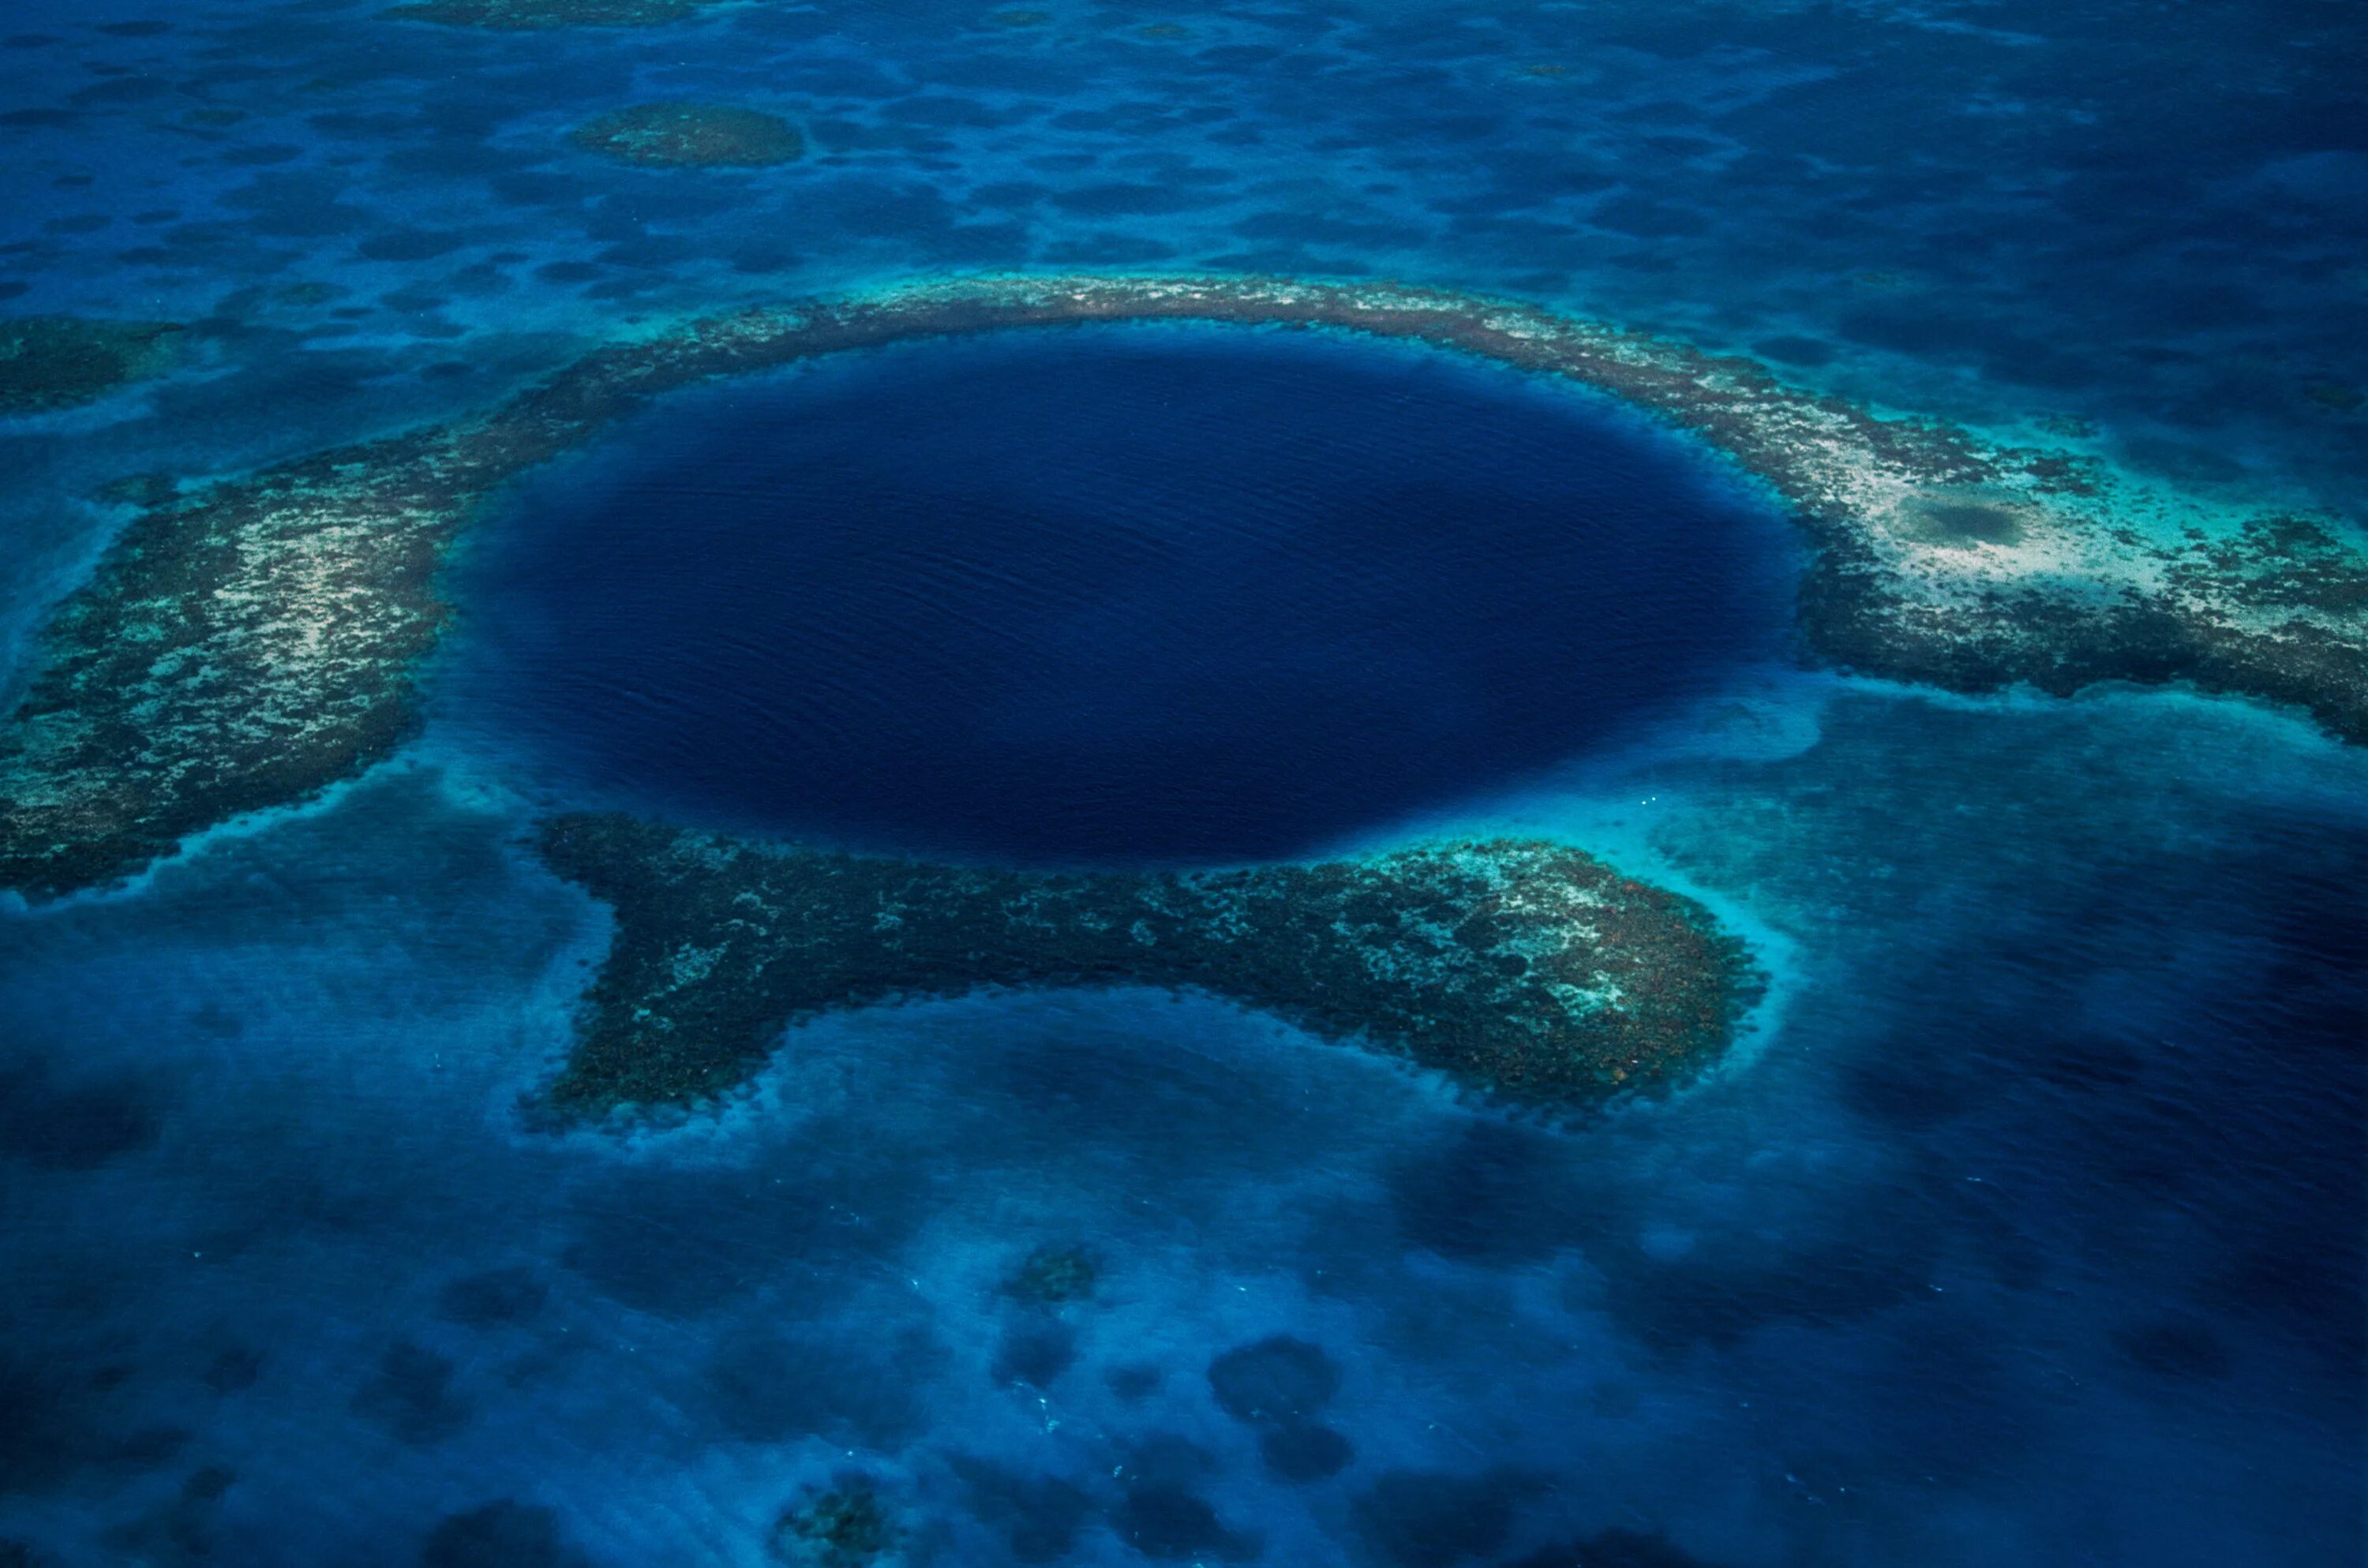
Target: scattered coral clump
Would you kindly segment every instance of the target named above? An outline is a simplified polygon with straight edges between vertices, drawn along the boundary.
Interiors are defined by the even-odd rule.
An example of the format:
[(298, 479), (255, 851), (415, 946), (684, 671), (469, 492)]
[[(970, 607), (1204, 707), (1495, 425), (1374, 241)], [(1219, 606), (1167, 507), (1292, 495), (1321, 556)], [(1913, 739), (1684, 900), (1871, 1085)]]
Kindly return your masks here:
[(797, 130), (777, 117), (743, 107), (671, 102), (636, 106), (604, 115), (578, 128), (571, 137), (579, 147), (623, 161), (647, 166), (762, 166), (792, 161), (803, 155), (803, 142)]
[(1018, 1300), (1038, 1305), (1058, 1305), (1089, 1297), (1098, 1282), (1099, 1261), (1091, 1249), (1081, 1245), (1058, 1246), (1045, 1245), (1033, 1250), (1004, 1285), (1006, 1293)]
[[(834, 1010), (1003, 986), (1131, 984), (1198, 988), (1277, 1015), (1314, 1032), (1397, 1054), (1508, 1101), (1566, 1111), (1685, 1077), (1725, 1048), (1760, 982), (1741, 946), (1687, 898), (1631, 880), (1573, 847), (1537, 839), (1438, 843), (1365, 860), (1220, 871), (1042, 874), (755, 845), (609, 814), (571, 814), (546, 823), (538, 844), (544, 860), (615, 907), (618, 931), (584, 1010), (575, 1051), (547, 1100), (562, 1115), (597, 1115), (624, 1105), (693, 1104), (740, 1085), (765, 1062), (783, 1028)], [(1078, 1261), (1050, 1253), (1036, 1261), (1035, 1287), (1069, 1289), (1081, 1281)]]
[(862, 1568), (880, 1562), (895, 1543), (894, 1524), (871, 1481), (857, 1477), (844, 1478), (784, 1513), (777, 1522), (769, 1543), (776, 1557), (799, 1568)]
[(0, 321), (0, 416), (35, 413), (88, 403), (127, 383), (161, 374), (173, 361), (182, 326), (169, 323), (119, 321), (61, 316), (40, 316)]

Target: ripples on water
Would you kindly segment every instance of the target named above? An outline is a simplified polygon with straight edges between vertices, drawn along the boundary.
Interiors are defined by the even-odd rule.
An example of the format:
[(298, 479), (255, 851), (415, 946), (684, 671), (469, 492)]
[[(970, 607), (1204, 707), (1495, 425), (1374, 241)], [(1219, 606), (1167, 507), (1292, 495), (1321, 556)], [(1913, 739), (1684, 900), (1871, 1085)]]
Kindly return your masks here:
[(654, 807), (746, 825), (1006, 858), (1210, 861), (1313, 852), (1328, 838), (1512, 780), (1665, 719), (1787, 647), (1790, 542), (1776, 514), (1676, 439), (1578, 396), (1440, 357), (1298, 335), (1175, 328), (1049, 332), (908, 347), (687, 398), (639, 421), (599, 454), (523, 488), (458, 583), (470, 645), (443, 684), (462, 723), (491, 737), (530, 737), (598, 783)]

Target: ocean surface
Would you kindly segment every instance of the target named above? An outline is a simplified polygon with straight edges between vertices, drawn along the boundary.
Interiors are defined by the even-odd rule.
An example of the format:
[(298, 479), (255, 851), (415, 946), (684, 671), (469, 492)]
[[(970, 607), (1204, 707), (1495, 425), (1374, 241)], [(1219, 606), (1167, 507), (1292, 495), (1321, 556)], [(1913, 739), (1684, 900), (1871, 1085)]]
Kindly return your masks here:
[[(1790, 624), (1797, 548), (1776, 505), (1714, 453), (1603, 401), (1440, 353), (1316, 334), (1164, 325), (908, 344), (676, 395), (505, 491), (446, 570), (454, 630), (427, 672), (427, 722), (398, 757), (316, 801), (214, 830), (123, 890), (0, 910), (0, 1565), (528, 1568), (778, 1563), (782, 1511), (860, 1477), (895, 1521), (879, 1564), (1278, 1563), (1314, 1568), (2351, 1568), (2368, 1551), (2368, 758), (2288, 710), (2171, 689), (1962, 699), (1808, 668)], [(2234, 504), (2318, 506), (2358, 524), (2368, 479), (2368, 22), (2351, 4), (1916, 3), (739, 5), (659, 28), (495, 32), (384, 19), (374, 5), (10, 0), (0, 36), (0, 309), (189, 321), (183, 367), (98, 403), (0, 423), (0, 693), (13, 700), (39, 657), (38, 629), (125, 517), (95, 493), (134, 472), (197, 480), (490, 405), (599, 343), (731, 305), (958, 271), (1093, 267), (1368, 277), (1494, 291), (1756, 357), (1804, 386), (2075, 449)], [(1737, 1047), (1697, 1085), (1557, 1128), (1205, 996), (1077, 989), (908, 1002), (800, 1026), (743, 1098), (629, 1130), (543, 1131), (519, 1107), (555, 1070), (610, 919), (524, 847), (539, 814), (590, 804), (768, 836), (1024, 865), (1224, 864), (1378, 850), (1439, 834), (1548, 834), (1703, 902), (1770, 975)], [(683, 98), (760, 108), (801, 130), (805, 156), (764, 169), (634, 168), (573, 145), (569, 129), (622, 105)], [(1099, 1260), (1088, 1298), (1031, 1306), (1005, 1284), (1041, 1248)], [(1287, 1430), (1241, 1415), (1281, 1390), (1309, 1414)]]
[(672, 820), (1004, 861), (1218, 864), (1319, 853), (1333, 840), (1500, 788), (1668, 721), (1790, 652), (1795, 536), (1776, 507), (1619, 404), (1444, 355), (1296, 333), (1173, 326), (1052, 330), (883, 350), (669, 399), (576, 460), (550, 465), (507, 497), (455, 575), (464, 624), (438, 681), (455, 732), (591, 793)]

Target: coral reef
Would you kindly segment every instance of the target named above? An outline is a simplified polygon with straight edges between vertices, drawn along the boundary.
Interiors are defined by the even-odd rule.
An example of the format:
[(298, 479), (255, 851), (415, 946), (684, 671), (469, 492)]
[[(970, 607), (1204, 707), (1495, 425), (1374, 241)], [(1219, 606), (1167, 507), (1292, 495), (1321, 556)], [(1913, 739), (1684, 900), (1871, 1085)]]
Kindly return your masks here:
[(47, 628), (47, 659), (0, 739), (0, 882), (40, 893), (106, 882), (171, 849), (180, 838), (248, 812), (297, 800), (390, 754), (411, 725), (412, 664), (432, 646), (446, 615), (431, 580), (472, 492), (423, 456), (439, 448), (434, 437), (410, 437), (297, 465), (139, 515), (117, 540), (95, 582), (63, 606)]
[(173, 323), (104, 320), (63, 316), (40, 316), (0, 320), (0, 417), (37, 413), (89, 403), (127, 383), (161, 374), (174, 361), (182, 327)]
[[(942, 280), (843, 301), (746, 311), (600, 349), (484, 416), (332, 451), (171, 499), (140, 515), (47, 629), (44, 664), (0, 738), (0, 885), (40, 896), (118, 880), (191, 834), (245, 812), (295, 801), (392, 754), (416, 722), (416, 667), (447, 619), (434, 580), (443, 551), (487, 494), (525, 469), (589, 439), (647, 397), (700, 381), (916, 337), (1097, 321), (1188, 320), (1338, 329), (1446, 347), (1605, 391), (1696, 433), (1782, 494), (1813, 548), (1799, 611), (1807, 649), (1828, 662), (1877, 676), (1974, 692), (2024, 683), (2060, 695), (2102, 680), (2177, 682), (2296, 704), (2349, 742), (2368, 741), (2368, 562), (2357, 541), (2314, 517), (2229, 515), (2059, 451), (2000, 447), (1934, 421), (1894, 418), (1785, 387), (1761, 366), (1507, 301), (1396, 285), (1315, 284), (1245, 277), (1023, 277)], [(457, 9), (511, 17), (641, 8), (453, 0)]]
[(798, 131), (775, 116), (742, 107), (680, 102), (663, 102), (634, 106), (602, 116), (576, 129), (570, 137), (581, 148), (633, 164), (651, 166), (761, 166), (793, 161), (803, 154), (803, 143)]
[(1099, 1262), (1093, 1251), (1084, 1245), (1043, 1246), (1034, 1249), (1004, 1285), (1005, 1293), (1017, 1300), (1035, 1305), (1055, 1306), (1090, 1297), (1099, 1277)]
[(769, 1543), (775, 1556), (800, 1568), (860, 1568), (882, 1561), (895, 1543), (894, 1525), (874, 1485), (865, 1477), (843, 1478), (784, 1513), (777, 1522)]
[[(1574, 848), (1536, 839), (1443, 843), (1360, 861), (1215, 871), (1041, 874), (755, 845), (609, 813), (551, 818), (538, 837), (544, 860), (615, 908), (617, 934), (584, 1006), (574, 1052), (545, 1098), (559, 1116), (598, 1115), (621, 1106), (697, 1103), (736, 1086), (760, 1066), (784, 1028), (832, 1010), (989, 987), (1133, 983), (1202, 990), (1269, 1012), (1317, 1033), (1401, 1055), (1509, 1101), (1566, 1111), (1683, 1077), (1725, 1047), (1759, 983), (1741, 947), (1688, 899), (1630, 880)], [(1035, 1284), (1065, 1285), (1073, 1270), (1050, 1255)]]

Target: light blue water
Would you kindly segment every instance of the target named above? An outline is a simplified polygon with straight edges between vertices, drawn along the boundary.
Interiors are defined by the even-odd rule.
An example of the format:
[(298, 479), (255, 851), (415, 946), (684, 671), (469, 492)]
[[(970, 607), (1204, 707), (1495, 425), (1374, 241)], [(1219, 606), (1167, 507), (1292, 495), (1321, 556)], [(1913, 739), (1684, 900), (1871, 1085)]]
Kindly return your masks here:
[[(1403, 754), (1362, 752), (1364, 795), (1281, 833), (1382, 846), (1410, 831), (1555, 831), (1705, 899), (1759, 943), (1777, 987), (1731, 1067), (1686, 1095), (1563, 1134), (1508, 1120), (1375, 1060), (1204, 1000), (1064, 992), (885, 1009), (802, 1028), (744, 1106), (630, 1138), (526, 1131), (513, 1108), (555, 1062), (606, 922), (517, 847), (548, 803), (685, 788), (559, 755), (544, 705), (489, 725), (447, 687), (420, 745), (323, 806), (220, 834), (132, 892), (0, 917), (0, 1537), (54, 1564), (758, 1564), (780, 1510), (841, 1473), (873, 1478), (916, 1563), (1598, 1564), (2355, 1564), (2362, 1555), (2365, 762), (2283, 715), (2168, 693), (1964, 702), (1768, 668), (1756, 609), (1700, 665), (1656, 663), (1627, 725), (1411, 787)], [(0, 617), (12, 648), (106, 537), (96, 485), (142, 469), (206, 475), (485, 403), (605, 335), (736, 301), (948, 268), (1094, 266), (1292, 269), (1490, 288), (1758, 353), (1809, 384), (1998, 426), (2077, 415), (2098, 452), (2218, 492), (2355, 505), (2368, 455), (2348, 392), (2368, 384), (2359, 17), (2300, 0), (2175, 12), (2131, 5), (1046, 7), (1042, 28), (987, 27), (983, 6), (753, 5), (658, 31), (471, 34), (379, 22), (369, 5), (174, 6), (153, 12), (16, 0), (0, 36), (0, 310), (171, 314), (198, 324), (184, 373), (74, 414), (0, 424)], [(1612, 470), (1714, 486), (1713, 465), (1588, 422), (1571, 451), (1537, 450), (1572, 413), (1472, 368), (1349, 345), (1203, 348), (1217, 334), (1141, 335), (1222, 362), (1210, 396), (1320, 370), (1336, 430), (1351, 385), (1408, 388), (1403, 439), (1490, 428), (1450, 451), (1459, 494)], [(776, 171), (654, 174), (575, 153), (564, 131), (617, 104), (689, 95), (757, 104), (801, 124), (813, 155)], [(1073, 373), (1038, 340), (836, 364), (803, 380), (859, 410), (929, 374)], [(998, 1286), (1032, 1247), (1077, 1244), (1104, 1263), (1090, 1302), (1026, 1310)], [(539, 481), (598, 526), (642, 451), (631, 438)], [(1228, 1412), (1245, 1364), (1315, 1406), (1286, 1431)], [(1448, 593), (1412, 644), (1443, 656), (1479, 636), (1484, 591)], [(1463, 540), (1484, 559), (1539, 547), (1532, 514), (1493, 505)], [(871, 836), (965, 837), (914, 807), (852, 823), (825, 791), (814, 814)], [(1308, 634), (1258, 583), (1212, 600), (1283, 646)], [(1591, 697), (1524, 663), (1509, 687), (1517, 717)], [(586, 600), (543, 593), (552, 657), (589, 631)], [(1549, 608), (1598, 585), (1543, 570), (1507, 597)], [(454, 581), (526, 562), (488, 533)], [(1526, 659), (1568, 631), (1528, 614), (1508, 631)], [(774, 407), (754, 385), (694, 406)], [(439, 679), (492, 646), (474, 626)], [(1045, 401), (985, 411), (1023, 428)]]

